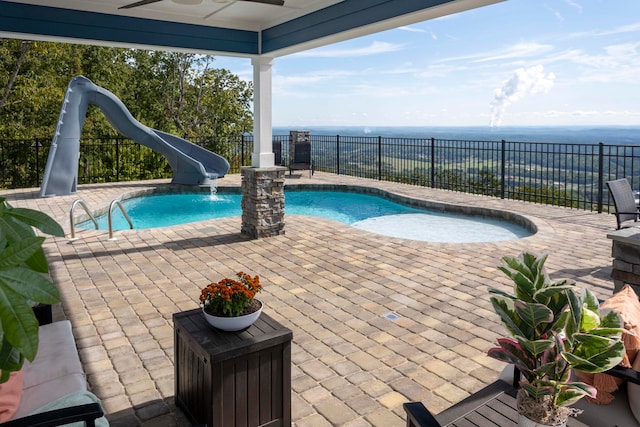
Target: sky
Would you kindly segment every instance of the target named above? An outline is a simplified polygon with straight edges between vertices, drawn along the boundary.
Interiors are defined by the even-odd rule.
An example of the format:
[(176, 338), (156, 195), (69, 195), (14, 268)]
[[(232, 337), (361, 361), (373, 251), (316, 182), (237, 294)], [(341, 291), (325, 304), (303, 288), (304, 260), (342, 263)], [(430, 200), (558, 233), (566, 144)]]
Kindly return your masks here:
[[(273, 67), (273, 126), (495, 126), (640, 125), (640, 0), (508, 0), (504, 2), (275, 59)], [(228, 69), (249, 82), (252, 78), (252, 67), (249, 59), (217, 56), (215, 66)]]

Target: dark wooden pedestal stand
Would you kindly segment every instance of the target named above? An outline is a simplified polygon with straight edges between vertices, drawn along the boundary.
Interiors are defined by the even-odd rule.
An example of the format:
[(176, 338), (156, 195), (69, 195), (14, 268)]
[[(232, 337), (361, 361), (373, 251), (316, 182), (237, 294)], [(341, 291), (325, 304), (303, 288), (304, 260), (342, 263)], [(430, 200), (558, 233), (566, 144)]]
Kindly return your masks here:
[(292, 332), (263, 312), (258, 320), (246, 330), (237, 332), (224, 332), (211, 327), (206, 321), (200, 309), (173, 314), (175, 335), (175, 379), (176, 403), (194, 423), (205, 424), (209, 427), (230, 427), (234, 426), (261, 427), (291, 426), (291, 348)]

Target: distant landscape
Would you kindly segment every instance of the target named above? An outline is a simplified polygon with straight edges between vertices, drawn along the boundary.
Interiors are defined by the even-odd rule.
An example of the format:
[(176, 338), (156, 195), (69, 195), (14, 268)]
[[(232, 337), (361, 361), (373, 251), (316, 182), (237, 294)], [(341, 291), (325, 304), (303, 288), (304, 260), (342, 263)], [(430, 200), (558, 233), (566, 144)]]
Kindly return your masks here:
[(533, 127), (491, 127), (487, 126), (435, 127), (368, 127), (356, 126), (334, 127), (323, 126), (319, 127), (273, 127), (273, 135), (288, 135), (290, 130), (308, 130), (313, 135), (370, 136), (418, 138), (428, 138), (462, 140), (494, 141), (505, 140), (515, 142), (540, 142), (574, 144), (596, 144), (600, 142), (609, 145), (640, 145), (640, 126), (600, 126), (588, 127), (584, 126), (550, 127), (539, 126)]

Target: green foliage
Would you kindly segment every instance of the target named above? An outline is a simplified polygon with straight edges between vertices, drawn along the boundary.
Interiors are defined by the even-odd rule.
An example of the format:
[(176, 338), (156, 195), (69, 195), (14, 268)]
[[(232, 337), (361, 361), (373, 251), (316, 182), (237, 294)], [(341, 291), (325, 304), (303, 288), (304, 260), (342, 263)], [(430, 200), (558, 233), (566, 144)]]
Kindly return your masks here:
[[(253, 94), (252, 83), (244, 81), (227, 70), (212, 68), (214, 56), (72, 44), (0, 39), (0, 80), (4, 85), (0, 90), (0, 132), (5, 140), (12, 139), (39, 138), (51, 140), (68, 83), (75, 75), (82, 75), (117, 95), (137, 120), (150, 127), (173, 134), (196, 136), (211, 135), (215, 137), (235, 136), (253, 129), (251, 106)], [(90, 105), (83, 129), (83, 138), (100, 138), (114, 133), (112, 127), (98, 108)]]
[(522, 186), (514, 189), (513, 192), (517, 200), (523, 200), (537, 203), (576, 208), (579, 207), (577, 201), (571, 201), (575, 198), (570, 191), (559, 189), (552, 187), (542, 187)]
[(63, 237), (65, 233), (58, 223), (46, 214), (32, 209), (11, 207), (4, 198), (0, 198), (0, 338), (1, 342), (0, 355), (0, 383), (8, 379), (10, 372), (20, 370), (25, 358), (30, 361), (34, 360), (38, 346), (38, 322), (31, 307), (37, 303), (52, 304), (59, 302), (59, 294), (57, 289), (43, 274), (48, 272), (48, 267), (42, 246), (44, 238), (35, 234), (33, 226), (43, 233)]
[(494, 173), (484, 167), (482, 170), (478, 171), (477, 179), (473, 179), (473, 178), (469, 180), (469, 185), (474, 193), (493, 196), (500, 196), (501, 190), (501, 181)]
[(445, 169), (435, 173), (435, 182), (433, 183), (433, 187), (436, 188), (446, 189), (456, 191), (463, 191), (467, 185), (466, 181), (463, 176), (460, 172), (449, 169)]
[(612, 311), (600, 313), (597, 299), (591, 291), (585, 288), (579, 296), (575, 289), (575, 283), (564, 280), (551, 282), (544, 269), (547, 256), (537, 257), (525, 252), (520, 258), (503, 257), (504, 265), (498, 268), (514, 282), (514, 295), (491, 288), (491, 304), (512, 337), (498, 339), (498, 346), (489, 350), (488, 355), (496, 359), (516, 365), (524, 377), (521, 386), (532, 399), (541, 400), (543, 396), (552, 396), (552, 403), (558, 406), (570, 405), (586, 395), (593, 396), (596, 390), (585, 383), (568, 381), (571, 368), (593, 373), (603, 372), (617, 365), (623, 358), (625, 349), (621, 339), (622, 321), (618, 313)]

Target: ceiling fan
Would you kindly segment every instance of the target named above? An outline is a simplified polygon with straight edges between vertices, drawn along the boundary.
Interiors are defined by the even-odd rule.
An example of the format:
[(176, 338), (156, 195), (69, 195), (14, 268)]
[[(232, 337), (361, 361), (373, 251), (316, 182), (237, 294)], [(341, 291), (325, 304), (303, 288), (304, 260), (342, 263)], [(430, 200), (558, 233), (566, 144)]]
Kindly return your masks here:
[[(128, 4), (124, 6), (119, 7), (118, 9), (128, 9), (149, 4), (158, 2), (163, 0), (141, 0), (136, 2)], [(249, 1), (258, 3), (269, 4), (279, 6), (284, 6), (284, 0), (239, 0), (242, 1)], [(185, 4), (200, 4), (203, 0), (172, 0), (176, 3)], [(222, 0), (213, 0), (220, 2), (227, 2)]]

